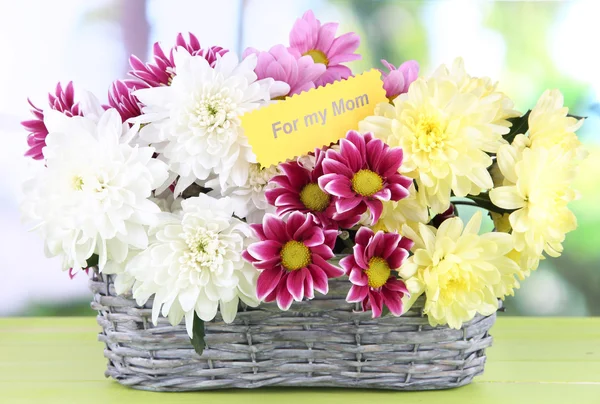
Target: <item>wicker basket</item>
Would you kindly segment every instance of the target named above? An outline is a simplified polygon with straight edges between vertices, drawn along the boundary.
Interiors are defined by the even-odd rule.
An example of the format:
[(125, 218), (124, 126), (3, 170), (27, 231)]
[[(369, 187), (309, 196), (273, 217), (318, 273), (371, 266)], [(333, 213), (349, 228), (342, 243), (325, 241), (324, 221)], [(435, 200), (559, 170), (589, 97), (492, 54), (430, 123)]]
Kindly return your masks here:
[(357, 306), (344, 302), (350, 283), (340, 279), (330, 279), (330, 293), (326, 296), (317, 296), (310, 302), (294, 303), (288, 312), (282, 312), (273, 304), (264, 304), (256, 308), (241, 308), (233, 324), (224, 324), (219, 317), (206, 325), (206, 348), (201, 357), (197, 355), (191, 345), (183, 324), (173, 327), (162, 317), (156, 327), (151, 322), (151, 301), (144, 307), (139, 307), (131, 297), (116, 296), (111, 276), (93, 273), (89, 284), (95, 296), (91, 307), (99, 312), (97, 319), (102, 329), (99, 339), (107, 345), (104, 354), (108, 361), (107, 377), (112, 377), (120, 383), (138, 389), (158, 391), (184, 391), (229, 388), (256, 388), (266, 386), (316, 386), (411, 390), (445, 389), (464, 385), (483, 372), (485, 361), (485, 349), (491, 345), (492, 339), (488, 332), (495, 320), (495, 315), (487, 317), (478, 316), (458, 330), (441, 327), (431, 327), (422, 313), (423, 302), (421, 298), (403, 317), (386, 316), (373, 320), (370, 313), (356, 313)]

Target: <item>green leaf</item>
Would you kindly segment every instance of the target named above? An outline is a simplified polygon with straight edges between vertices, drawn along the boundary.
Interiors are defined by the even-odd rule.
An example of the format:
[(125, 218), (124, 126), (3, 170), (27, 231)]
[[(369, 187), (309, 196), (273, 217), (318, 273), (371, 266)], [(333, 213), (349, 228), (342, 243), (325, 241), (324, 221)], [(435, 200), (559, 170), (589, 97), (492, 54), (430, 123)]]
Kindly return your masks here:
[(382, 309), (381, 318), (386, 317), (386, 316), (390, 315), (390, 311), (388, 307), (384, 305), (383, 305)]
[(205, 332), (204, 321), (199, 318), (196, 313), (194, 313), (193, 328), (193, 336), (190, 340), (193, 346), (195, 351), (198, 355), (202, 355), (203, 351), (205, 347)]
[(482, 193), (478, 195), (467, 195), (466, 198), (470, 199), (475, 202), (477, 206), (487, 210), (491, 212), (499, 213), (500, 214), (511, 213), (515, 210), (509, 210), (498, 207), (492, 203), (489, 197), (489, 193)]
[(531, 110), (529, 110), (522, 116), (508, 119), (508, 121), (512, 123), (509, 134), (504, 135), (505, 141), (506, 139), (510, 144), (518, 134), (525, 134), (528, 129), (528, 118), (530, 114)]
[(97, 266), (99, 261), (99, 256), (96, 254), (92, 254), (92, 256), (91, 257), (87, 259), (86, 263), (88, 268)]

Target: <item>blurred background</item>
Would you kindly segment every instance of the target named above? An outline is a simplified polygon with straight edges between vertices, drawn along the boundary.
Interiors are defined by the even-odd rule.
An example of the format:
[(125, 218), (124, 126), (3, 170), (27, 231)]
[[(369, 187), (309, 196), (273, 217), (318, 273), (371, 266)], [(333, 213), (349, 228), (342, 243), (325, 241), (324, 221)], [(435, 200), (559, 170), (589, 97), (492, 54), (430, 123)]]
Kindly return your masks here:
[(46, 97), (59, 81), (73, 80), (76, 89), (88, 89), (105, 101), (108, 87), (113, 80), (125, 77), (131, 52), (145, 61), (153, 43), (160, 40), (166, 48), (171, 47), (178, 32), (193, 32), (205, 46), (219, 45), (240, 53), (247, 46), (265, 50), (278, 43), (288, 44), (288, 34), (295, 20), (311, 8), (322, 22), (340, 21), (339, 32), (356, 31), (363, 38), (359, 50), (364, 59), (350, 65), (356, 74), (379, 64), (382, 57), (397, 65), (408, 59), (419, 60), (422, 74), (429, 74), (441, 63), (451, 64), (455, 56), (463, 56), (469, 74), (491, 76), (523, 112), (532, 107), (545, 88), (560, 88), (572, 114), (589, 117), (579, 134), (590, 152), (576, 185), (583, 197), (571, 205), (579, 220), (579, 228), (567, 236), (563, 257), (544, 261), (522, 287), (516, 297), (507, 299), (507, 315), (532, 315), (589, 316), (600, 315), (600, 148), (600, 58), (598, 50), (600, 3), (595, 0), (581, 1), (400, 1), (348, 0), (344, 1), (210, 0), (23, 0), (0, 3), (0, 43), (4, 56), (0, 73), (0, 188), (0, 315), (95, 315), (90, 308), (86, 274), (79, 274), (72, 280), (62, 271), (58, 259), (45, 259), (41, 240), (21, 225), (19, 212), (20, 186), (32, 161), (22, 157), (26, 149), (26, 134), (18, 122), (29, 118), (27, 96), (43, 109), (47, 104)]

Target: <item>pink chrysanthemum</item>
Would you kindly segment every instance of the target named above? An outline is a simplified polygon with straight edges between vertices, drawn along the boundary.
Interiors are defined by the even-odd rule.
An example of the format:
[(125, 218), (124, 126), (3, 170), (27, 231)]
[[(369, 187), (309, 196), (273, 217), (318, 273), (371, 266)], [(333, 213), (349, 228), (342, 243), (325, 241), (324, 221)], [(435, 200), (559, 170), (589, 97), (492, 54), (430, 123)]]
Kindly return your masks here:
[(381, 71), (383, 78), (383, 87), (386, 92), (386, 97), (391, 101), (399, 95), (408, 92), (409, 85), (418, 78), (419, 70), (419, 65), (417, 61), (411, 60), (404, 62), (396, 69), (395, 66), (382, 59), (381, 62), (390, 72)]
[(140, 80), (132, 79), (125, 80), (116, 80), (111, 86), (108, 93), (108, 100), (109, 106), (116, 109), (121, 116), (123, 122), (130, 118), (136, 117), (142, 114), (141, 110), (142, 105), (133, 93), (136, 90), (149, 87), (148, 85)]
[(338, 27), (338, 23), (327, 23), (322, 25), (315, 17), (312, 11), (309, 10), (299, 19), (295, 23), (290, 34), (290, 50), (299, 55), (308, 55), (312, 57), (315, 62), (324, 64), (327, 68), (324, 74), (317, 79), (315, 83), (318, 87), (341, 79), (345, 79), (351, 76), (351, 70), (346, 66), (341, 63), (362, 59), (360, 55), (354, 53), (360, 44), (360, 37), (354, 32), (344, 34), (336, 38), (335, 35)]
[[(32, 108), (31, 111), (35, 119), (20, 122), (30, 133), (27, 138), (27, 142), (30, 148), (24, 155), (39, 160), (43, 159), (42, 149), (47, 145), (45, 141), (48, 131), (44, 123), (44, 118), (43, 109), (36, 107), (29, 99), (28, 101)], [(50, 109), (61, 112), (69, 117), (82, 114), (79, 104), (74, 102), (74, 92), (73, 83), (70, 81), (64, 89), (59, 82), (57, 85), (54, 94), (50, 93), (48, 95)]]
[(323, 174), (322, 163), (326, 154), (322, 149), (315, 149), (315, 163), (312, 169), (307, 168), (299, 162), (295, 161), (281, 164), (280, 168), (284, 174), (273, 177), (270, 182), (278, 187), (269, 189), (264, 193), (269, 204), (277, 208), (276, 213), (281, 216), (294, 212), (310, 213), (314, 216), (316, 223), (328, 229), (348, 228), (354, 226), (353, 219), (337, 222), (333, 220), (333, 216), (336, 212), (335, 204), (332, 197), (321, 189), (318, 184), (318, 180)]
[(305, 297), (310, 299), (314, 298), (314, 289), (323, 294), (328, 294), (328, 279), (343, 275), (343, 271), (328, 262), (334, 255), (333, 251), (338, 231), (324, 229), (315, 223), (311, 214), (306, 215), (299, 212), (293, 212), (288, 218), (286, 223), (282, 218), (269, 214), (265, 215), (262, 224), (251, 225), (257, 236), (261, 241), (251, 244), (242, 256), (254, 265), (261, 272), (257, 281), (257, 297), (267, 302), (276, 301), (281, 310), (288, 310), (293, 300), (300, 301)]
[(395, 274), (409, 254), (408, 253), (414, 242), (395, 233), (386, 233), (382, 231), (375, 233), (367, 227), (361, 227), (355, 237), (355, 244), (352, 255), (346, 256), (339, 262), (353, 284), (346, 298), (347, 302), (361, 302), (363, 311), (372, 310), (372, 318), (381, 317), (384, 304), (394, 316), (400, 316), (403, 310), (402, 299), (404, 295), (408, 295), (408, 291), (403, 281), (397, 278)]
[(332, 217), (336, 220), (348, 220), (355, 217), (354, 224), (358, 223), (359, 217), (369, 209), (372, 223), (377, 223), (383, 209), (382, 201), (397, 201), (410, 195), (408, 189), (412, 183), (412, 180), (399, 174), (398, 170), (401, 165), (403, 157), (402, 148), (391, 148), (381, 140), (376, 138), (370, 133), (362, 135), (355, 131), (349, 131), (345, 139), (340, 139), (340, 151), (331, 149), (327, 151), (326, 157), (322, 163), (324, 175), (319, 178), (318, 183), (321, 189), (335, 197), (336, 214)]
[(259, 79), (272, 78), (277, 82), (271, 88), (271, 94), (272, 98), (278, 98), (296, 94), (315, 88), (314, 81), (320, 77), (326, 69), (325, 65), (319, 63), (315, 63), (310, 56), (297, 57), (290, 53), (286, 47), (282, 45), (276, 45), (267, 52), (261, 52), (253, 48), (249, 48), (245, 50), (243, 56), (244, 58), (251, 54), (257, 54), (257, 65), (254, 71)]
[(176, 39), (176, 45), (166, 54), (158, 42), (153, 45), (153, 62), (145, 64), (140, 59), (133, 55), (131, 56), (129, 61), (132, 69), (129, 74), (141, 80), (151, 87), (157, 87), (163, 85), (169, 85), (172, 79), (175, 74), (174, 51), (177, 47), (183, 47), (193, 56), (203, 56), (213, 67), (218, 55), (222, 55), (228, 52), (228, 50), (215, 46), (205, 49), (201, 48), (200, 42), (193, 34), (189, 33), (189, 40), (188, 42), (180, 32)]

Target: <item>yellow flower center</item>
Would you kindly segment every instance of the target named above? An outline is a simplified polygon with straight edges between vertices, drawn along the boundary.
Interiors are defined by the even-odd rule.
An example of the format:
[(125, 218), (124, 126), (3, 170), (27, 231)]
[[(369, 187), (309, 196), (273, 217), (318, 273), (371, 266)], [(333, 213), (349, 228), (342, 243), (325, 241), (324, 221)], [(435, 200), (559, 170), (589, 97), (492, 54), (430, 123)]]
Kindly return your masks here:
[(83, 183), (83, 178), (80, 176), (74, 176), (72, 180), (72, 185), (73, 189), (78, 191), (82, 190), (84, 182)]
[(372, 257), (369, 262), (369, 268), (365, 272), (368, 278), (368, 285), (373, 288), (380, 288), (386, 283), (390, 276), (391, 270), (386, 260), (380, 257)]
[(416, 146), (418, 150), (428, 152), (442, 147), (447, 137), (446, 133), (439, 120), (429, 116), (420, 115), (418, 125), (417, 123), (416, 138)]
[(280, 255), (282, 264), (286, 270), (293, 271), (306, 267), (312, 262), (311, 257), (311, 253), (308, 247), (305, 246), (302, 242), (291, 240), (286, 243), (281, 250)]
[(366, 169), (362, 169), (355, 174), (352, 179), (352, 190), (358, 194), (367, 197), (371, 196), (379, 191), (383, 188), (383, 179), (376, 173), (370, 170)]
[(330, 200), (330, 196), (323, 191), (316, 183), (310, 183), (304, 186), (299, 195), (300, 196), (300, 200), (304, 205), (308, 209), (312, 211), (321, 212), (325, 210), (329, 206)]
[(303, 56), (310, 55), (312, 58), (315, 63), (321, 63), (327, 66), (329, 62), (326, 55), (322, 51), (314, 49), (303, 54)]

